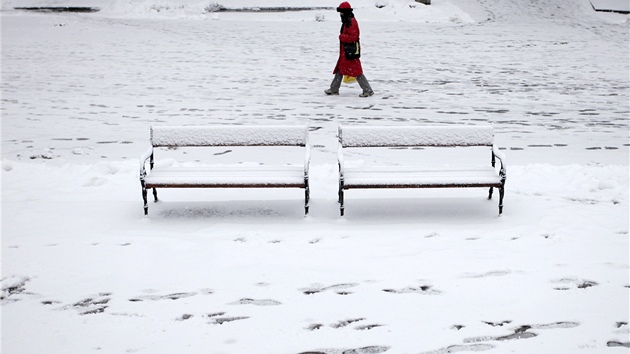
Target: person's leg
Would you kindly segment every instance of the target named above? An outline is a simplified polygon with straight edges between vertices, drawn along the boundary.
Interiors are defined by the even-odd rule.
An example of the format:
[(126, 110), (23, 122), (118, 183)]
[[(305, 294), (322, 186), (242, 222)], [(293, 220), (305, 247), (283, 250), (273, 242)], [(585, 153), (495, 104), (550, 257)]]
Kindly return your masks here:
[(343, 77), (340, 73), (336, 73), (335, 76), (332, 81), (330, 87), (331, 88), (324, 91), (328, 95), (338, 94), (342, 81)]
[(362, 89), (363, 93), (359, 96), (363, 97), (367, 97), (373, 95), (373, 91), (367, 79), (363, 73), (356, 78), (358, 83)]

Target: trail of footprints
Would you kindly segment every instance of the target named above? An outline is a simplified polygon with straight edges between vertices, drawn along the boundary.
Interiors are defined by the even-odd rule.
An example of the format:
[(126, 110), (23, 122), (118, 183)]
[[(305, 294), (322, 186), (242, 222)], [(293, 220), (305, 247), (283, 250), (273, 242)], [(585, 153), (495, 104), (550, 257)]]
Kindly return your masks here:
[[(42, 159), (48, 160), (63, 157), (63, 154), (84, 155), (93, 154), (94, 146), (84, 146), (86, 141), (90, 138), (58, 137), (52, 138), (49, 147), (44, 148), (40, 151), (32, 151), (34, 147), (32, 140), (23, 140), (19, 141), (15, 140), (7, 141), (17, 145), (24, 144), (24, 152), (16, 155), (19, 158)], [(546, 148), (564, 148), (571, 147), (567, 143), (553, 143), (551, 144), (529, 144), (521, 146), (517, 146), (499, 147), (499, 150), (521, 151), (529, 149)], [(589, 151), (600, 150), (618, 150), (630, 146), (630, 144), (624, 144), (617, 146), (612, 146), (608, 145), (600, 146), (592, 146), (584, 147), (584, 149)], [(109, 141), (95, 141), (94, 144), (99, 145), (109, 145), (113, 144), (126, 145), (135, 143), (131, 141), (107, 140)], [(234, 150), (229, 149), (213, 154), (217, 156), (228, 154)], [(468, 113), (448, 112), (443, 112), (439, 111), (436, 113), (461, 114), (466, 114)], [(315, 148), (325, 148), (325, 145), (319, 145)], [(404, 109), (411, 109), (407, 107), (397, 107)], [(360, 109), (373, 109), (372, 107), (364, 108)], [(76, 144), (72, 145), (73, 141)]]
[[(463, 351), (485, 351), (495, 348), (494, 342), (525, 339), (537, 337), (541, 331), (555, 329), (568, 329), (578, 327), (580, 322), (565, 321), (543, 324), (533, 324), (513, 325), (511, 320), (482, 321), (486, 326), (510, 328), (510, 333), (499, 336), (481, 336), (466, 338), (461, 343), (424, 353), (429, 354), (451, 353)], [(104, 314), (109, 307), (114, 294), (107, 292), (101, 292), (64, 305), (61, 301), (51, 300), (40, 301), (42, 305), (50, 306), (55, 310), (72, 310), (82, 316)], [(40, 295), (27, 291), (27, 285), (33, 278), (22, 276), (10, 276), (1, 279), (2, 289), (0, 304), (5, 305)], [(304, 328), (307, 331), (318, 331), (327, 328), (335, 330), (350, 328), (359, 331), (366, 331), (385, 326), (385, 324), (373, 323), (362, 317), (342, 319), (329, 324), (313, 323)], [(174, 301), (200, 295), (213, 295), (214, 289), (202, 289), (197, 292), (179, 292), (160, 295), (154, 290), (145, 290), (145, 295), (128, 298), (128, 302), (149, 302)], [(226, 310), (212, 313), (196, 314), (186, 313), (174, 319), (174, 321), (185, 321), (195, 318), (200, 318), (210, 325), (222, 325), (233, 322), (250, 319), (250, 316), (240, 316), (229, 314)], [(350, 291), (360, 283), (340, 283), (331, 285), (314, 284), (297, 290), (309, 297), (326, 292), (333, 292), (339, 295), (350, 295), (354, 293)], [(572, 278), (563, 278), (550, 281), (557, 285), (554, 290), (588, 289), (598, 285), (596, 281)], [(401, 294), (439, 295), (443, 293), (429, 285), (403, 287), (399, 289), (382, 289), (384, 293)], [(225, 305), (230, 306), (281, 306), (282, 302), (272, 299), (241, 298)], [(389, 347), (378, 346), (350, 349), (330, 349), (303, 353), (381, 353), (389, 350)], [(616, 334), (627, 334), (630, 329), (627, 321), (619, 321), (614, 324)], [(609, 347), (623, 347), (630, 348), (630, 341), (610, 340), (605, 344)], [(454, 324), (450, 329), (458, 331), (466, 327), (466, 324)], [(139, 314), (110, 313), (112, 315), (143, 316)], [(497, 275), (492, 272), (480, 276)]]

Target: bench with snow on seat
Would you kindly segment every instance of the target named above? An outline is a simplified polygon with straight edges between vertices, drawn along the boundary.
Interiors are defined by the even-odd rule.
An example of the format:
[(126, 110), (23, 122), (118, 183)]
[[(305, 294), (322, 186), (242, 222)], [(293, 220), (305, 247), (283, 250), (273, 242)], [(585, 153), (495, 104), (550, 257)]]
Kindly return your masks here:
[[(391, 188), (453, 188), (490, 187), (488, 199), (492, 198), (493, 188), (499, 189), (499, 215), (503, 210), (503, 201), (506, 176), (505, 158), (493, 144), (494, 133), (492, 125), (457, 126), (351, 126), (339, 125), (338, 130), (339, 201), (341, 217), (344, 215), (344, 191), (350, 189)], [(432, 160), (438, 159), (443, 164), (448, 152), (458, 156), (457, 165), (431, 166), (423, 160), (412, 166), (407, 165), (373, 166), (349, 166), (344, 160), (344, 151), (350, 148), (378, 148), (376, 147), (400, 149), (411, 148), (422, 150), (422, 156), (431, 156)], [(468, 163), (468, 155), (462, 156), (463, 151), (443, 148), (459, 148), (462, 147), (474, 147), (490, 153), (490, 163), (486, 165)], [(413, 151), (415, 157), (421, 151)], [(495, 166), (498, 159), (500, 164)]]
[[(309, 127), (305, 125), (268, 125), (264, 126), (151, 126), (150, 138), (151, 146), (140, 158), (140, 179), (144, 204), (144, 214), (148, 214), (147, 190), (152, 188), (155, 202), (159, 201), (156, 188), (305, 188), (305, 215), (309, 210), (309, 178), (310, 146), (308, 141)], [(253, 164), (186, 164), (175, 164), (171, 166), (155, 166), (154, 152), (156, 148), (176, 149), (190, 147), (300, 147), (305, 149), (304, 161), (299, 163), (270, 165), (257, 163)]]

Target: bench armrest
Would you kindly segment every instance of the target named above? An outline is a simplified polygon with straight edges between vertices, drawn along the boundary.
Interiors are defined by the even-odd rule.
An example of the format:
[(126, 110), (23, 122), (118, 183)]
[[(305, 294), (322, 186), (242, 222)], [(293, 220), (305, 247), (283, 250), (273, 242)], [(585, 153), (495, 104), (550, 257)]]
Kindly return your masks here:
[(499, 174), (504, 180), (506, 177), (507, 172), (506, 165), (506, 158), (504, 153), (499, 150), (496, 146), (493, 146), (492, 149), (493, 156), (499, 160), (500, 164)]
[(344, 174), (345, 163), (343, 153), (343, 149), (341, 145), (342, 144), (339, 144), (337, 154), (338, 165), (339, 173), (340, 178), (343, 178)]
[(151, 167), (150, 165), (151, 170), (153, 166), (153, 147), (151, 146), (147, 151), (140, 156), (140, 179), (144, 181), (144, 177), (146, 177), (147, 173), (146, 168), (146, 164), (147, 160), (149, 160)]
[(309, 175), (310, 162), (311, 156), (311, 149), (309, 144), (307, 143), (305, 146), (305, 151), (304, 170), (304, 175), (305, 179), (308, 179)]
[(345, 167), (345, 163), (343, 153), (343, 148), (344, 144), (343, 139), (343, 129), (341, 124), (339, 124), (338, 127), (337, 140), (338, 138), (338, 146), (337, 155), (339, 174), (339, 178), (340, 184), (343, 184), (344, 179)]

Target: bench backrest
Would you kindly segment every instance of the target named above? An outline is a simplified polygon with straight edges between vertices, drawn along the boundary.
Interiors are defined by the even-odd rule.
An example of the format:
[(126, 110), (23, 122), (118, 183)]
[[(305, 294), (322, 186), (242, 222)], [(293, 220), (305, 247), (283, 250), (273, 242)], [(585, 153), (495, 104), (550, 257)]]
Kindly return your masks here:
[(307, 146), (309, 128), (305, 125), (296, 125), (292, 126), (282, 125), (240, 126), (151, 126), (151, 142), (153, 147), (178, 147), (241, 146)]
[(493, 125), (476, 125), (466, 126), (462, 125), (442, 126), (351, 126), (339, 125), (339, 142), (342, 147), (405, 147), (428, 146), (442, 147), (463, 146), (493, 146)]

